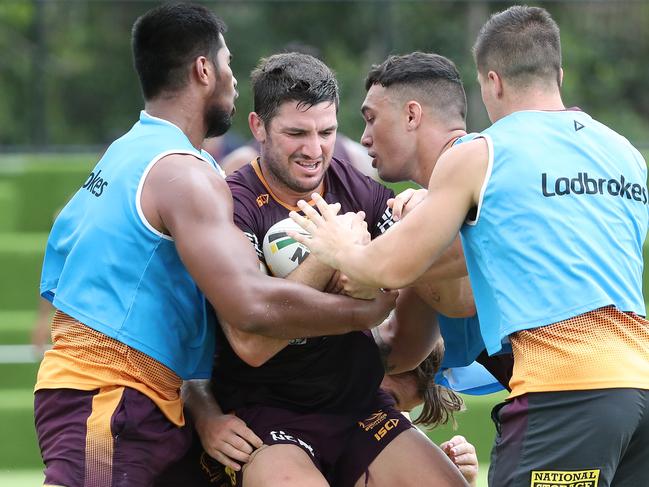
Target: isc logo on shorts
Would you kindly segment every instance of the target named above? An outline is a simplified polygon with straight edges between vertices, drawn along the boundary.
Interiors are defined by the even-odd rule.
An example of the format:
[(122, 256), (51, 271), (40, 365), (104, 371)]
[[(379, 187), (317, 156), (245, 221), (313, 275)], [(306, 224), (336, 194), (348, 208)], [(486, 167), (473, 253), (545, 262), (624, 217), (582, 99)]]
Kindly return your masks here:
[(531, 482), (530, 487), (597, 487), (600, 472), (599, 468), (594, 470), (572, 471), (531, 471)]
[(385, 422), (384, 426), (382, 427), (374, 434), (374, 438), (378, 441), (379, 441), (391, 430), (398, 425), (399, 421), (400, 420), (396, 419), (392, 418)]

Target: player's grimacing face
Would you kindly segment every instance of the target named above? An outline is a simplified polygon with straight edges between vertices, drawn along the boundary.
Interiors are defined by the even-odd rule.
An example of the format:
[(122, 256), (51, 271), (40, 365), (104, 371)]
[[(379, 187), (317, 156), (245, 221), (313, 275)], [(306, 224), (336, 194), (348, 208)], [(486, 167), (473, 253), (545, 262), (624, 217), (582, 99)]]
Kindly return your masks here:
[(212, 137), (222, 135), (230, 128), (235, 111), (235, 101), (239, 94), (236, 89), (237, 83), (230, 66), (231, 54), (222, 36), (220, 36), (221, 42), (221, 47), (217, 52), (215, 65), (216, 75), (216, 81), (214, 91), (214, 95), (205, 110), (205, 116), (207, 128), (207, 137)]
[(365, 127), (361, 140), (361, 144), (366, 147), (372, 160), (372, 166), (376, 168), (379, 175), (384, 181), (393, 182), (409, 179), (410, 175), (406, 171), (407, 157), (410, 148), (406, 147), (406, 137), (405, 128), (402, 122), (403, 112), (399, 103), (391, 97), (390, 89), (384, 87), (379, 84), (374, 84), (369, 89), (361, 109), (362, 115), (365, 121)]
[(276, 182), (282, 184), (292, 191), (307, 196), (319, 187), (330, 164), (335, 142), (337, 126), (336, 108), (334, 102), (323, 102), (309, 107), (298, 106), (298, 102), (289, 101), (282, 104), (275, 115), (265, 127), (266, 137), (262, 144), (262, 161)]

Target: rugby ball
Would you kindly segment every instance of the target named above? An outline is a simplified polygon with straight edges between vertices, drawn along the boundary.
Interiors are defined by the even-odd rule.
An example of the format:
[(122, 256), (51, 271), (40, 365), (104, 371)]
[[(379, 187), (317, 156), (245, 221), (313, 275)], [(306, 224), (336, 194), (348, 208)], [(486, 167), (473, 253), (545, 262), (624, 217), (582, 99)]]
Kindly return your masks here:
[(270, 228), (264, 237), (262, 246), (265, 261), (268, 268), (273, 276), (283, 278), (289, 274), (306, 259), (309, 254), (308, 248), (296, 241), (288, 235), (288, 231), (294, 231), (305, 235), (309, 234), (290, 218), (287, 218), (276, 223)]

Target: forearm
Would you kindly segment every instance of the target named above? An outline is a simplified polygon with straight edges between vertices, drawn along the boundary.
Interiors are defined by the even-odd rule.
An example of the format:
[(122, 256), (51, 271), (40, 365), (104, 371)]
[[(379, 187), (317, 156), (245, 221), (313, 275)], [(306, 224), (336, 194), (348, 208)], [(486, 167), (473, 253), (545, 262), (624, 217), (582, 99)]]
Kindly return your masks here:
[(472, 290), (468, 277), (463, 277), (458, 279), (448, 279), (440, 281), (428, 281), (418, 280), (418, 284), (414, 285), (415, 292), (432, 308), (436, 311), (446, 316), (456, 318), (467, 317), (475, 315), (476, 311)]
[(286, 278), (294, 282), (301, 283), (319, 291), (323, 291), (331, 279), (336, 270), (322, 263), (312, 255), (309, 255), (304, 262), (289, 274)]
[[(345, 296), (322, 293), (300, 284), (278, 279), (276, 284), (267, 286), (264, 282), (251, 293), (254, 303), (244, 309), (245, 315), (240, 323), (243, 331), (271, 337), (287, 339), (342, 334), (357, 330), (369, 329), (384, 318), (377, 313), (368, 313), (368, 308), (371, 304), (366, 301), (353, 299)], [(385, 301), (385, 295), (376, 298)]]
[(467, 270), (462, 247), (459, 235), (455, 240), (414, 283), (415, 285), (424, 284), (428, 282), (459, 278), (467, 276)]
[(401, 290), (394, 313), (380, 325), (372, 330), (383, 361), (386, 373), (395, 374), (414, 369), (429, 355), (440, 336), (436, 312), (427, 305), (416, 293), (413, 289)]
[(198, 423), (200, 423), (206, 418), (212, 415), (221, 415), (223, 413), (212, 392), (209, 384), (209, 380), (205, 379), (198, 379), (194, 380), (184, 381), (181, 390), (181, 396), (186, 407), (190, 412), (196, 426), (199, 431)]
[(309, 287), (286, 279), (270, 278), (260, 273), (255, 268), (254, 272), (218, 276), (230, 284), (218, 293), (212, 293), (209, 286), (205, 286), (207, 298), (218, 312), (220, 318), (238, 331), (283, 339), (289, 339), (343, 334), (352, 331), (369, 329), (383, 321), (394, 304), (394, 296), (388, 293), (381, 293), (373, 300), (359, 300), (342, 295), (319, 292)]

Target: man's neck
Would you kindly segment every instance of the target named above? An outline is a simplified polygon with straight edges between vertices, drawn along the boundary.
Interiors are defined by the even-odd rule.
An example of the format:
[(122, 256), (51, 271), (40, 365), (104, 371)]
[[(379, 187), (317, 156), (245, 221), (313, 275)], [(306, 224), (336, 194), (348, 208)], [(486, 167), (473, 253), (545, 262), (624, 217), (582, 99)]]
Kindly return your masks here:
[[(467, 134), (464, 128), (446, 130), (442, 135), (436, 135), (426, 139), (419, 154), (417, 168), (417, 173), (412, 181), (427, 189), (431, 175), (439, 157), (454, 144), (457, 139)], [(436, 150), (433, 148), (439, 148)]]
[(194, 108), (192, 103), (177, 96), (168, 96), (162, 95), (154, 100), (150, 100), (145, 103), (145, 110), (149, 115), (169, 121), (181, 129), (195, 148), (201, 149), (206, 133), (206, 129), (201, 110)]
[(511, 93), (503, 106), (503, 110), (501, 118), (515, 112), (522, 111), (560, 111), (565, 110), (565, 106), (562, 101), (559, 90), (548, 90), (531, 88), (529, 89)]

